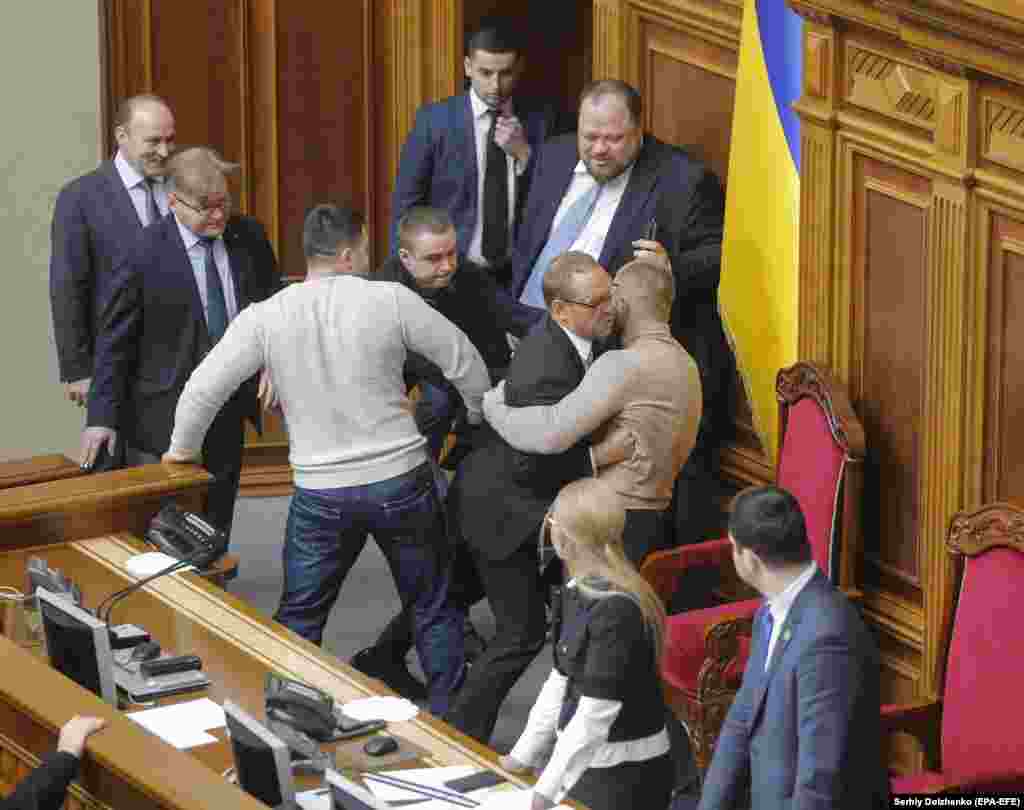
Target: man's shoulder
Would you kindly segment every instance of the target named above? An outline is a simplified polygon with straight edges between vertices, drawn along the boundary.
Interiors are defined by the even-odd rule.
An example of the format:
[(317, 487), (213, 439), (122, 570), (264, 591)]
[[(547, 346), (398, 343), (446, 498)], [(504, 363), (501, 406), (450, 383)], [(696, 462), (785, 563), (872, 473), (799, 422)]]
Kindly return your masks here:
[(62, 188), (60, 192), (62, 196), (77, 196), (88, 195), (107, 184), (115, 172), (112, 161), (103, 161), (100, 165), (93, 169), (68, 181)]
[(643, 149), (641, 155), (643, 162), (651, 166), (659, 173), (671, 173), (686, 177), (699, 177), (708, 171), (706, 164), (696, 156), (683, 147), (664, 142), (645, 133)]
[(423, 116), (429, 119), (434, 119), (452, 115), (458, 113), (463, 112), (467, 103), (467, 93), (462, 93), (432, 102), (425, 103), (418, 108), (417, 117)]
[(228, 222), (224, 234), (225, 241), (229, 243), (235, 240), (247, 242), (269, 242), (265, 228), (257, 218), (242, 214), (235, 214)]
[(575, 132), (568, 132), (553, 137), (547, 140), (541, 148), (545, 157), (567, 159), (571, 159), (574, 166), (579, 159), (577, 135)]

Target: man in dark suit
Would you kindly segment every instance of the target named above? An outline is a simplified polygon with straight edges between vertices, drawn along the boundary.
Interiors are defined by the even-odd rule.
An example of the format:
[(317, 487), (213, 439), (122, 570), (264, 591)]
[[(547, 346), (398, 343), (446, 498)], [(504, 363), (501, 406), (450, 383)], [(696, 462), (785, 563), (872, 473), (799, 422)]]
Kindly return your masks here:
[(613, 275), (632, 259), (644, 259), (669, 267), (675, 276), (676, 296), (670, 320), (671, 332), (697, 362), (703, 391), (703, 411), (697, 443), (677, 481), (673, 507), (677, 544), (703, 539), (717, 463), (717, 452), (732, 423), (729, 392), (733, 371), (733, 358), (724, 335), (717, 302), (724, 209), (724, 198), (717, 177), (703, 164), (680, 149), (641, 132), (641, 98), (634, 88), (616, 79), (590, 83), (581, 95), (577, 133), (551, 139), (539, 152), (513, 256), (510, 291), (527, 304), (540, 307), (542, 279), (552, 257), (570, 249), (589, 253)]
[[(410, 209), (402, 218), (398, 227), (399, 251), (371, 276), (372, 280), (396, 282), (415, 292), (465, 333), (484, 359), (493, 384), (505, 376), (511, 355), (505, 333), (523, 338), (544, 313), (521, 304), (511, 297), (485, 269), (457, 255), (456, 232), (449, 214), (443, 209), (419, 206)], [(405, 658), (412, 645), (413, 634), (408, 610), (404, 610), (391, 622), (374, 645), (357, 652), (351, 660), (353, 667), (388, 684), (392, 689), (412, 699), (423, 696), (424, 688), (405, 668)], [(446, 406), (439, 414), (436, 400), (421, 395), (416, 405), (416, 425), (426, 437), (431, 455), (437, 458), (461, 398), (436, 365), (415, 353), (409, 353), (405, 366), (406, 383), (443, 392)], [(466, 609), (481, 597), (472, 564), (460, 546), (455, 556), (452, 590), (455, 601)], [(454, 454), (459, 455), (468, 441), (468, 431), (463, 433)]]
[[(485, 591), (496, 619), (497, 632), (471, 670), (446, 719), (460, 730), (484, 743), (489, 742), (503, 699), (543, 646), (546, 630), (545, 595), (538, 555), (538, 530), (546, 512), (562, 485), (592, 473), (589, 440), (585, 439), (561, 454), (541, 457), (525, 454), (513, 449), (492, 431), (462, 463), (449, 496), (449, 509), (473, 555)], [(506, 402), (513, 407), (555, 403), (581, 383), (590, 359), (592, 340), (608, 336), (612, 325), (609, 275), (595, 262), (583, 254), (570, 254), (557, 260), (543, 282), (549, 314), (520, 344), (509, 367), (505, 383)]]
[[(103, 319), (97, 347), (96, 371), (89, 399), (88, 425), (83, 434), (81, 464), (90, 465), (100, 447), (123, 441), (127, 464), (156, 463), (169, 446), (176, 404), (189, 375), (224, 332), (230, 319), (250, 303), (266, 299), (281, 287), (274, 253), (262, 226), (249, 216), (232, 216), (226, 175), (237, 167), (224, 161), (212, 149), (197, 147), (176, 154), (169, 162), (171, 214), (143, 232), (128, 259), (120, 266)], [(255, 380), (249, 380), (220, 411), (203, 445), (203, 464), (215, 478), (207, 496), (206, 511), (212, 523), (229, 532), (240, 475), (244, 417), (261, 426)]]
[(518, 217), (530, 183), (536, 150), (559, 126), (553, 103), (521, 97), (514, 92), (524, 67), (521, 42), (513, 26), (492, 19), (468, 38), (464, 66), (469, 86), (468, 92), (421, 107), (401, 152), (392, 205), (391, 251), (398, 252), (397, 224), (411, 207), (426, 205), (447, 210), (455, 224), (459, 254), (478, 264), (502, 272), (511, 248)]
[(880, 661), (876, 644), (851, 602), (830, 584), (811, 557), (804, 518), (797, 500), (786, 491), (770, 486), (746, 490), (736, 497), (728, 524), (737, 574), (767, 598), (756, 617), (751, 651), (742, 685), (726, 717), (702, 790), (699, 810), (726, 810), (748, 806), (754, 810), (820, 810), (835, 808), (878, 810), (889, 807), (887, 774), (882, 757), (880, 722)]
[(60, 373), (69, 400), (84, 407), (93, 373), (94, 347), (99, 317), (109, 296), (113, 271), (144, 227), (167, 213), (167, 198), (163, 183), (167, 159), (174, 146), (175, 121), (165, 101), (153, 95), (139, 95), (124, 100), (118, 110), (114, 131), (118, 146), (115, 157), (65, 186), (57, 197), (51, 231), (50, 290), (54, 332)]

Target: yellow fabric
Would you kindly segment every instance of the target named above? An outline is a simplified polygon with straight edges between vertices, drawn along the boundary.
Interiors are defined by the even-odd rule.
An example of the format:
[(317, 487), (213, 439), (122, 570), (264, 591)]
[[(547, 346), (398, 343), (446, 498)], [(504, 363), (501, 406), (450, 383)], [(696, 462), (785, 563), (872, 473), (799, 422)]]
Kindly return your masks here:
[(797, 360), (799, 180), (778, 117), (761, 48), (755, 0), (745, 0), (732, 132), (726, 207), (720, 297), (722, 315), (754, 416), (754, 425), (763, 446), (773, 460), (777, 452), (777, 407), (774, 390), (776, 372)]

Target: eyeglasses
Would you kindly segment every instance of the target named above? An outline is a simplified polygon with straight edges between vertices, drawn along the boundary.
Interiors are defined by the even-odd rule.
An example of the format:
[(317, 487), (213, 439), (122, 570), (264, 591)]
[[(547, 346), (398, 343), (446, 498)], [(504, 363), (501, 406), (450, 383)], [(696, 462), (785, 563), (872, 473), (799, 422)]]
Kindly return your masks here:
[(558, 300), (564, 303), (579, 305), (591, 309), (596, 309), (610, 302), (610, 299), (604, 299), (596, 303), (591, 303), (569, 299), (559, 299)]
[(175, 199), (180, 202), (199, 216), (205, 218), (209, 217), (213, 212), (218, 211), (226, 215), (231, 209), (232, 205), (232, 199), (228, 195), (222, 202), (215, 204), (205, 204), (200, 207), (190, 203), (181, 196), (175, 195)]

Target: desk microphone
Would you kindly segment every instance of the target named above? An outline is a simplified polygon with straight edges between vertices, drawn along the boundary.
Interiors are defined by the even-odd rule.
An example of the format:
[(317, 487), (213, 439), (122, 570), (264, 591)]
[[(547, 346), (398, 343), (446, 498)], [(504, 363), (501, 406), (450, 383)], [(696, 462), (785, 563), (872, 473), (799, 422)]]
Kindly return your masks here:
[(145, 577), (110, 595), (102, 601), (96, 610), (97, 618), (106, 623), (109, 630), (111, 613), (117, 603), (146, 584), (162, 576), (173, 573), (190, 565), (194, 565), (199, 568), (204, 568), (210, 565), (222, 556), (227, 550), (229, 539), (226, 533), (218, 532), (207, 544), (203, 544), (188, 555), (149, 576)]

